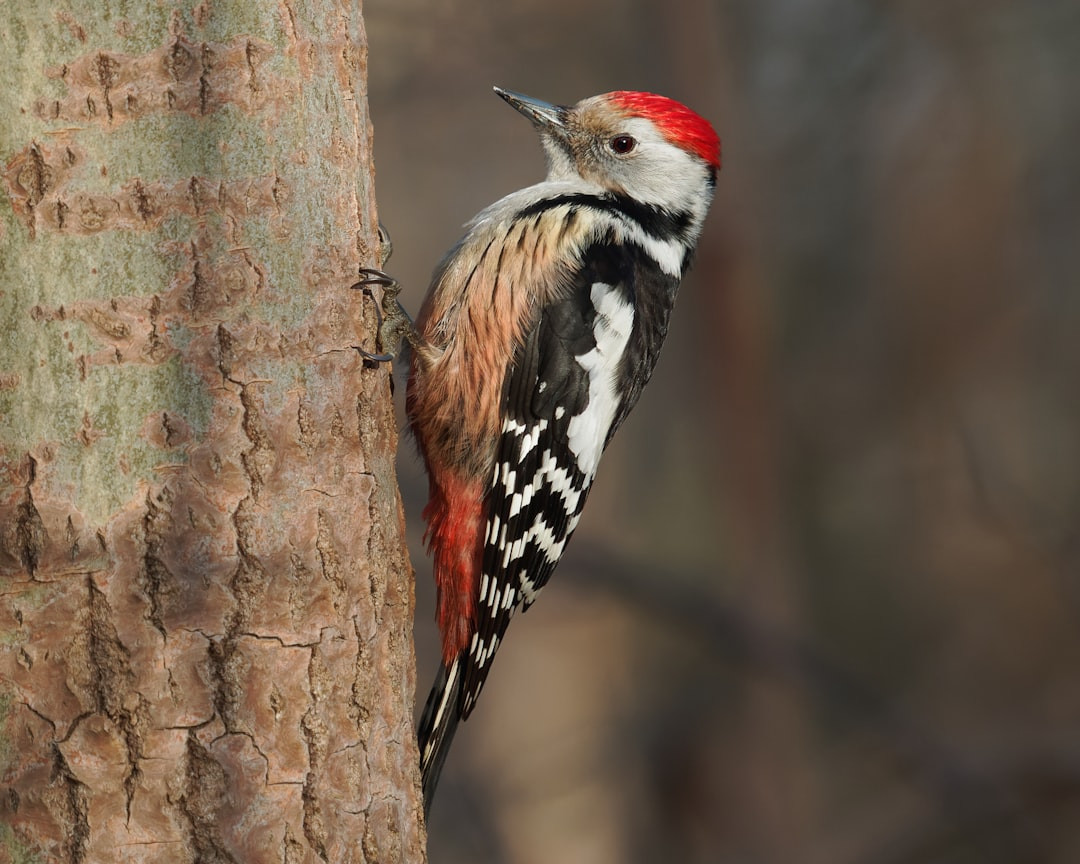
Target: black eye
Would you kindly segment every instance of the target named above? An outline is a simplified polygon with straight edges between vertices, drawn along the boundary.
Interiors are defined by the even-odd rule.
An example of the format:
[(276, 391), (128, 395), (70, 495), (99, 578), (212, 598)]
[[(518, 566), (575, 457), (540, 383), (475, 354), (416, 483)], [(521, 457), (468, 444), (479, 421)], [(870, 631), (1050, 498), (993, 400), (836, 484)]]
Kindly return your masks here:
[(637, 143), (633, 137), (626, 135), (618, 135), (610, 140), (609, 145), (612, 151), (620, 155), (624, 155), (632, 151)]

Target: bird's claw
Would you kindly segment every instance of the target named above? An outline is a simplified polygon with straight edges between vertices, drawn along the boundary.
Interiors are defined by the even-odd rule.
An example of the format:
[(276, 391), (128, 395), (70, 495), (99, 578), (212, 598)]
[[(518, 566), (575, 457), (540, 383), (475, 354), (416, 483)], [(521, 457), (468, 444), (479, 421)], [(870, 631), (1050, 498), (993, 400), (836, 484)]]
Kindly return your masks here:
[(384, 288), (384, 292), (394, 297), (400, 292), (400, 285), (395, 279), (383, 271), (375, 268), (361, 267), (358, 272), (360, 279), (349, 288), (363, 290), (371, 296), (371, 286), (379, 286)]
[(390, 353), (375, 353), (369, 352), (358, 346), (351, 346), (365, 361), (372, 364), (389, 363), (394, 360), (394, 355)]
[(374, 287), (382, 288), (381, 302), (376, 304), (376, 324), (378, 345), (385, 350), (381, 353), (373, 353), (357, 346), (353, 346), (365, 360), (374, 363), (392, 362), (398, 352), (402, 341), (412, 344), (414, 331), (412, 321), (396, 299), (401, 289), (400, 283), (382, 270), (364, 267), (359, 269), (360, 280), (350, 286), (350, 290), (362, 290), (370, 299), (375, 299)]

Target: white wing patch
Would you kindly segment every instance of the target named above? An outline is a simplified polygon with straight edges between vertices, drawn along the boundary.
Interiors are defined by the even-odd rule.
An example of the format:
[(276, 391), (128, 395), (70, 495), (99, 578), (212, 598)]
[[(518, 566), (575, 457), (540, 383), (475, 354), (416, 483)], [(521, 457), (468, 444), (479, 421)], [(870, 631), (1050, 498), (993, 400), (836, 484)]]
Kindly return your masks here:
[(623, 299), (615, 287), (596, 282), (591, 288), (591, 299), (597, 314), (594, 324), (595, 347), (576, 358), (588, 376), (588, 404), (583, 412), (572, 417), (568, 424), (568, 446), (575, 456), (580, 469), (590, 480), (594, 476), (610, 428), (619, 405), (619, 395), (615, 391), (616, 370), (630, 339), (634, 317), (634, 306)]

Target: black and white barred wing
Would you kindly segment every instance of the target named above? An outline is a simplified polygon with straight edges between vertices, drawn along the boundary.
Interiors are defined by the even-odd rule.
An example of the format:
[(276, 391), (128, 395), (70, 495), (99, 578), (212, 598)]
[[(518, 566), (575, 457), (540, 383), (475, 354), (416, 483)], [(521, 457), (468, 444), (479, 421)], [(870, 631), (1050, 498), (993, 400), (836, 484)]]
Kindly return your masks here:
[(520, 350), (506, 384), (505, 417), (492, 484), (486, 500), (487, 525), (479, 594), (477, 630), (465, 661), (461, 712), (466, 718), (487, 675), (498, 645), (518, 604), (527, 609), (554, 570), (578, 522), (601, 455), (623, 404), (618, 380), (633, 330), (634, 312), (629, 283), (609, 267), (591, 267), (569, 297), (545, 308)]

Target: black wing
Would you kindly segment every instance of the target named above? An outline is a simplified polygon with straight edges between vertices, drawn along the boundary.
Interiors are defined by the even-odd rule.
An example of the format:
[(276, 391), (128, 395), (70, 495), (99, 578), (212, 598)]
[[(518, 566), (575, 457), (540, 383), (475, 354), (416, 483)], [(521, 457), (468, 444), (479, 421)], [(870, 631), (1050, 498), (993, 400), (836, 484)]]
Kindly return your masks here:
[(582, 458), (581, 430), (591, 425), (600, 431), (596, 457), (633, 406), (655, 363), (678, 281), (661, 273), (645, 254), (627, 254), (626, 246), (598, 241), (588, 250), (566, 297), (545, 307), (518, 352), (504, 387), (504, 422), (492, 484), (485, 502), (487, 525), (477, 608), (477, 629), (466, 657), (460, 700), (462, 716), (467, 717), (483, 684), (500, 641), (518, 604), (527, 609), (553, 572), (578, 521), (595, 473), (595, 459)]

